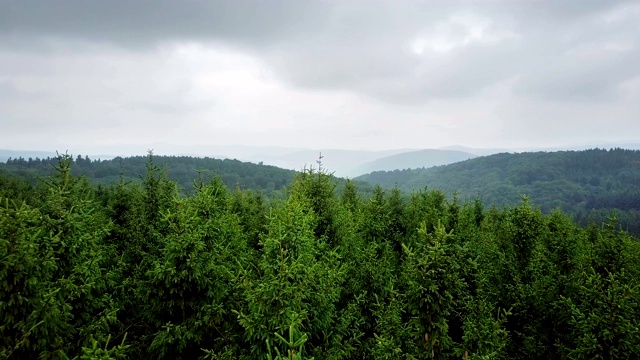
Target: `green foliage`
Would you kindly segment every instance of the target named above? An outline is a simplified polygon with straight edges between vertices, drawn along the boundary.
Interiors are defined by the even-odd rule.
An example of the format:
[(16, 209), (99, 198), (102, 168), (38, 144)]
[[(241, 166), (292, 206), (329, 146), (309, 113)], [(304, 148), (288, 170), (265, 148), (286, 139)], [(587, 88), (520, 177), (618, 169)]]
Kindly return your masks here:
[(595, 273), (583, 275), (582, 284), (578, 287), (576, 296), (571, 298), (563, 298), (563, 304), (570, 317), (568, 321), (570, 336), (570, 342), (561, 349), (568, 358), (589, 358), (620, 359), (629, 358), (630, 353), (636, 356), (640, 353), (640, 334), (638, 316), (640, 309), (640, 303), (638, 299), (639, 286), (636, 280), (630, 283), (621, 279), (625, 277), (625, 273), (618, 274), (610, 273), (605, 276)]
[[(270, 360), (304, 360), (304, 345), (308, 338), (306, 334), (299, 334), (296, 330), (293, 323), (289, 328), (289, 337), (286, 339), (276, 332), (275, 335), (285, 347), (286, 351), (280, 351), (276, 346), (274, 349), (276, 353), (276, 357), (273, 357), (271, 347), (269, 340), (266, 340), (267, 350), (268, 350), (267, 359)], [(305, 359), (313, 360), (313, 357)]]
[[(200, 174), (208, 179), (218, 176), (228, 188), (233, 188), (238, 185), (243, 188), (260, 190), (269, 194), (277, 192), (292, 182), (295, 171), (283, 169), (272, 166), (242, 162), (238, 160), (190, 157), (184, 156), (154, 156), (155, 162), (162, 167), (169, 167), (168, 178), (176, 182), (181, 190), (191, 194), (192, 182)], [(109, 160), (91, 159), (78, 155), (76, 159), (70, 158), (76, 173), (81, 174), (95, 183), (104, 185), (115, 184), (122, 178), (127, 181), (137, 181), (146, 171), (148, 157), (136, 156), (124, 158), (118, 157)], [(4, 172), (15, 177), (29, 180), (37, 176), (47, 176), (51, 171), (51, 166), (56, 164), (57, 158), (32, 158), (26, 159), (16, 158), (0, 164), (0, 176)]]
[(90, 189), (82, 179), (71, 177), (69, 156), (62, 155), (56, 168), (57, 174), (44, 183), (48, 193), (41, 210), (34, 210), (25, 205), (10, 204), (7, 198), (0, 219), (2, 238), (1, 271), (3, 288), (2, 305), (5, 318), (2, 328), (3, 346), (0, 352), (19, 358), (39, 357), (44, 358), (65, 358), (79, 352), (82, 346), (92, 340), (105, 341), (109, 337), (110, 327), (117, 320), (114, 315), (117, 309), (107, 291), (111, 273), (103, 267), (106, 263), (104, 256), (103, 240), (110, 228), (105, 218), (95, 211), (96, 204), (89, 199)]
[(43, 231), (40, 227), (41, 215), (37, 209), (31, 209), (25, 203), (19, 204), (11, 203), (5, 197), (0, 213), (0, 249), (2, 257), (0, 263), (0, 311), (3, 315), (3, 322), (0, 328), (1, 343), (0, 354), (4, 359), (14, 354), (26, 354), (30, 350), (35, 352), (44, 347), (40, 342), (39, 335), (45, 330), (39, 330), (49, 325), (46, 321), (59, 315), (52, 314), (48, 305), (59, 290), (51, 289), (50, 283), (56, 268), (54, 252), (41, 241)]
[(232, 196), (230, 211), (238, 216), (243, 231), (246, 235), (249, 244), (252, 248), (257, 249), (260, 238), (265, 232), (267, 215), (266, 201), (263, 195), (257, 191), (241, 190), (237, 187)]
[(333, 176), (322, 169), (321, 164), (316, 172), (312, 167), (297, 175), (296, 179), (291, 186), (292, 197), (297, 198), (302, 198), (309, 203), (310, 208), (316, 216), (314, 230), (315, 237), (325, 237), (328, 242), (332, 243), (335, 239), (337, 231), (334, 217), (336, 212), (337, 203), (335, 195), (335, 185)]
[[(482, 201), (467, 202), (438, 190), (423, 189), (408, 194), (375, 186), (365, 199), (354, 182), (346, 182), (339, 192), (340, 182), (322, 169), (303, 171), (278, 199), (236, 187), (232, 193), (222, 177), (197, 181), (186, 196), (148, 154), (141, 182), (124, 178), (110, 186), (96, 186), (71, 174), (71, 166), (90, 166), (91, 160), (61, 155), (50, 178), (31, 184), (0, 176), (0, 326), (0, 358), (19, 359), (282, 359), (634, 359), (640, 357), (640, 241), (620, 228), (619, 213), (609, 214), (608, 222), (583, 228), (559, 209), (547, 215), (526, 199), (513, 208), (484, 207)], [(551, 175), (543, 173), (519, 172), (519, 182)]]
[(236, 337), (239, 329), (234, 326), (234, 315), (224, 304), (236, 304), (239, 300), (235, 291), (239, 276), (246, 267), (251, 254), (237, 217), (229, 211), (230, 200), (225, 187), (217, 177), (207, 185), (202, 184), (198, 187), (194, 196), (183, 200), (175, 198), (176, 205), (164, 213), (162, 226), (167, 229), (163, 240), (161, 254), (147, 273), (142, 291), (147, 310), (145, 314), (146, 322), (157, 330), (149, 349), (159, 357), (178, 358), (194, 357), (202, 346), (211, 350), (224, 349), (232, 345), (232, 339)]
[(252, 344), (251, 353), (257, 357), (265, 353), (264, 345), (267, 340), (271, 342), (275, 341), (274, 333), (283, 331), (292, 317), (298, 318), (302, 325), (301, 330), (313, 334), (310, 338), (311, 353), (317, 347), (321, 347), (327, 339), (319, 334), (329, 334), (335, 320), (335, 305), (339, 292), (339, 285), (342, 281), (342, 275), (336, 254), (320, 239), (315, 239), (314, 234), (316, 215), (312, 212), (310, 204), (303, 198), (290, 197), (281, 207), (273, 209), (269, 217), (266, 234), (262, 240), (263, 249), (254, 272), (247, 275), (243, 282), (244, 296), (248, 303), (248, 311), (239, 313), (239, 321), (245, 329), (246, 340)]
[(509, 333), (504, 329), (504, 324), (512, 313), (502, 309), (498, 309), (485, 298), (477, 299), (465, 299), (468, 314), (465, 318), (463, 329), (464, 336), (461, 346), (456, 353), (459, 356), (470, 359), (508, 359), (506, 351)]
[(455, 247), (452, 243), (453, 236), (452, 231), (447, 232), (443, 224), (438, 222), (432, 233), (428, 231), (424, 221), (418, 231), (419, 237), (411, 247), (405, 245), (406, 258), (402, 270), (403, 282), (406, 288), (405, 293), (407, 309), (410, 315), (409, 322), (412, 340), (409, 346), (409, 351), (416, 356), (426, 353), (426, 358), (433, 359), (443, 359), (454, 345), (449, 333), (449, 319), (453, 312), (454, 298), (458, 288), (462, 286), (459, 274), (459, 265), (455, 260), (454, 253)]
[(511, 209), (507, 222), (509, 225), (509, 232), (510, 242), (514, 248), (518, 263), (522, 268), (526, 268), (528, 265), (538, 241), (537, 237), (542, 233), (541, 229), (543, 228), (541, 213), (535, 211), (529, 206), (528, 199), (525, 197), (522, 205)]
[(349, 210), (354, 211), (359, 208), (360, 204), (360, 199), (358, 195), (355, 183), (351, 180), (347, 180), (341, 196), (341, 201), (344, 206)]
[(637, 165), (640, 160), (640, 151), (617, 149), (593, 149), (582, 151), (568, 151), (524, 153), (506, 153), (480, 157), (448, 165), (421, 169), (412, 169), (376, 172), (358, 177), (355, 179), (380, 185), (388, 189), (395, 187), (408, 191), (414, 191), (428, 186), (452, 194), (457, 191), (462, 200), (480, 199), (486, 204), (498, 206), (516, 206), (522, 194), (526, 194), (533, 204), (545, 212), (559, 209), (574, 216), (579, 223), (586, 225), (592, 222), (598, 224), (606, 220), (614, 209), (618, 211), (620, 223), (625, 230), (640, 236), (640, 210), (638, 206), (640, 199), (640, 191), (637, 186), (640, 176), (640, 172)]
[(126, 335), (125, 335), (120, 345), (110, 348), (108, 347), (109, 343), (110, 337), (108, 338), (104, 347), (100, 347), (100, 345), (97, 340), (91, 338), (91, 347), (83, 347), (82, 354), (79, 358), (81, 360), (107, 360), (126, 359), (126, 351), (129, 347), (129, 345), (125, 345)]

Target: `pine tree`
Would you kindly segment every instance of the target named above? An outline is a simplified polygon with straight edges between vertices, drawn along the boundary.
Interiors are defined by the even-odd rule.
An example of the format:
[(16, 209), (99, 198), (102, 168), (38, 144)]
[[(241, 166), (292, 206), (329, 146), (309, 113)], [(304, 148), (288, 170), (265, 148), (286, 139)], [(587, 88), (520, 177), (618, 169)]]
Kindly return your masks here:
[(273, 208), (269, 217), (266, 233), (261, 242), (263, 248), (255, 272), (246, 276), (243, 285), (245, 298), (249, 307), (239, 313), (239, 320), (245, 330), (245, 337), (250, 345), (251, 353), (254, 358), (266, 359), (265, 341), (274, 344), (277, 340), (274, 333), (284, 333), (293, 320), (300, 324), (298, 330), (308, 336), (309, 354), (326, 351), (325, 344), (331, 337), (332, 327), (335, 323), (335, 304), (338, 298), (340, 285), (342, 281), (342, 273), (335, 253), (328, 249), (322, 239), (315, 239), (314, 230), (317, 219), (308, 201), (299, 196), (293, 196), (281, 206)]

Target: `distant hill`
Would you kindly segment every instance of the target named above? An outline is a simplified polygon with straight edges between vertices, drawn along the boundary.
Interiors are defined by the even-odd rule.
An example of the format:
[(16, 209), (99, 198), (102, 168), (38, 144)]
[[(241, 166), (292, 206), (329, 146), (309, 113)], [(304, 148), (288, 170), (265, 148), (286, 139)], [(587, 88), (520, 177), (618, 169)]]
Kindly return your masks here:
[[(423, 151), (416, 149), (396, 149), (371, 151), (365, 150), (327, 149), (306, 149), (270, 146), (230, 145), (214, 145), (216, 144), (183, 146), (164, 143), (151, 143), (147, 144), (120, 144), (116, 146), (103, 146), (91, 147), (91, 150), (68, 148), (69, 153), (77, 153), (88, 154), (91, 159), (112, 159), (118, 156), (124, 158), (144, 154), (148, 149), (158, 156), (174, 156), (207, 157), (219, 159), (235, 159), (246, 162), (261, 163), (287, 169), (299, 171), (305, 167), (316, 166), (321, 153), (324, 168), (333, 173), (338, 177), (353, 177), (379, 170), (389, 170), (405, 168), (417, 168), (452, 163), (448, 161), (432, 164), (428, 158), (422, 164), (419, 160), (415, 165), (411, 162), (402, 167), (377, 167), (373, 163), (384, 158), (398, 154), (418, 152)], [(5, 162), (10, 158), (44, 158), (57, 156), (55, 151), (19, 150), (0, 149), (0, 162)], [(500, 152), (500, 149), (478, 149), (459, 146), (454, 146), (437, 150), (453, 150), (465, 152), (478, 156)], [(64, 152), (66, 149), (58, 149)]]
[[(399, 149), (374, 151), (360, 150), (330, 149), (306, 149), (270, 146), (230, 145), (194, 145), (184, 146), (161, 143), (154, 143), (150, 144), (124, 144), (116, 146), (105, 146), (91, 147), (90, 150), (68, 149), (68, 153), (78, 153), (87, 154), (93, 159), (112, 159), (118, 156), (124, 158), (142, 154), (151, 149), (156, 156), (164, 156), (206, 157), (220, 159), (232, 159), (259, 164), (272, 165), (280, 168), (298, 171), (311, 166), (316, 167), (320, 154), (322, 154), (323, 167), (338, 177), (352, 177), (364, 173), (352, 173), (353, 169), (366, 163), (383, 157), (408, 151), (413, 149)], [(10, 150), (0, 150), (0, 162), (4, 162), (8, 159), (21, 157), (25, 159), (55, 157), (56, 151)], [(95, 155), (97, 154), (111, 154), (109, 155)]]
[[(296, 172), (271, 166), (226, 159), (202, 158), (183, 156), (153, 156), (154, 163), (161, 167), (166, 169), (168, 178), (177, 182), (183, 190), (191, 191), (193, 182), (201, 175), (206, 182), (215, 175), (219, 176), (228, 187), (233, 189), (238, 185), (244, 188), (258, 189), (268, 192), (279, 190), (290, 184)], [(108, 160), (93, 160), (87, 157), (78, 156), (73, 158), (72, 171), (75, 175), (82, 175), (92, 182), (107, 184), (118, 182), (121, 176), (126, 180), (138, 181), (146, 172), (147, 156), (119, 157)], [(35, 181), (36, 177), (45, 177), (51, 174), (57, 159), (52, 157), (36, 159), (15, 158), (0, 164), (0, 172)]]
[(451, 195), (456, 190), (462, 199), (480, 198), (487, 205), (511, 205), (519, 203), (523, 194), (529, 197), (532, 204), (539, 206), (544, 212), (558, 208), (575, 216), (581, 222), (600, 221), (617, 208), (621, 223), (628, 229), (640, 234), (640, 151), (617, 149), (608, 150), (594, 149), (593, 150), (525, 153), (504, 153), (481, 157), (453, 164), (425, 169), (410, 170), (380, 171), (357, 177), (356, 179), (390, 188), (396, 186), (401, 189), (410, 190), (426, 187), (441, 190)]
[[(321, 154), (323, 167), (339, 177), (354, 177), (374, 171), (413, 168), (420, 168), (448, 164), (476, 157), (474, 154), (460, 151), (452, 150), (429, 149), (421, 150), (400, 149), (379, 151), (342, 150), (336, 149), (327, 150), (308, 150), (276, 155), (266, 155), (259, 159), (267, 164), (298, 170), (310, 166), (317, 167), (317, 163)], [(254, 157), (251, 161), (256, 161), (259, 157)]]
[(355, 168), (353, 172), (359, 174), (364, 174), (376, 171), (390, 171), (398, 169), (411, 169), (426, 168), (449, 164), (474, 158), (478, 156), (471, 153), (453, 150), (426, 149), (422, 150), (405, 152), (377, 159)]
[(42, 151), (20, 150), (14, 150), (0, 149), (0, 162), (5, 162), (9, 159), (17, 158), (21, 157), (25, 159), (34, 158), (32, 159), (39, 158), (55, 157), (57, 153), (50, 151)]
[(280, 154), (268, 154), (256, 155), (244, 158), (254, 162), (262, 161), (266, 164), (274, 165), (279, 167), (297, 170), (312, 166), (315, 168), (321, 154), (323, 167), (334, 174), (339, 177), (351, 177), (367, 173), (354, 170), (372, 161), (389, 156), (409, 151), (405, 149), (377, 151), (329, 149), (319, 150), (310, 150), (296, 151)]
[(472, 154), (478, 156), (485, 156), (500, 153), (508, 152), (511, 150), (504, 148), (474, 148), (458, 145), (449, 146), (438, 148), (440, 150), (452, 150), (459, 151)]
[[(175, 181), (182, 190), (187, 193), (191, 192), (193, 188), (193, 182), (201, 176), (204, 181), (208, 181), (214, 176), (219, 176), (228, 188), (233, 189), (237, 186), (243, 189), (259, 190), (268, 195), (281, 190), (292, 182), (297, 171), (281, 168), (274, 166), (228, 159), (218, 159), (207, 157), (175, 156), (162, 156), (154, 155), (153, 160), (155, 164), (167, 171), (167, 177), (171, 180)], [(122, 178), (127, 181), (139, 181), (146, 173), (147, 156), (117, 157), (106, 160), (94, 160), (86, 156), (74, 156), (71, 170), (74, 175), (81, 175), (87, 178), (90, 182), (107, 185), (118, 182)], [(31, 183), (35, 183), (38, 177), (46, 177), (51, 175), (57, 162), (57, 157), (36, 157), (30, 158), (12, 157), (10, 161), (0, 162), (0, 176), (7, 175), (25, 179)], [(358, 192), (365, 196), (372, 194), (373, 188), (368, 183), (357, 181)], [(344, 178), (335, 178), (336, 192), (341, 192), (346, 182)]]

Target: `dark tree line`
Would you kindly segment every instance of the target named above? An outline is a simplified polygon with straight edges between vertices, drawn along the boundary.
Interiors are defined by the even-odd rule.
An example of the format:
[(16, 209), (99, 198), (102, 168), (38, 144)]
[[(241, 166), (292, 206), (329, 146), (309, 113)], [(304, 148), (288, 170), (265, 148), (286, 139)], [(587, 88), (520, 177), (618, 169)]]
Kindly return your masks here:
[(450, 193), (457, 192), (462, 199), (480, 198), (487, 204), (499, 206), (513, 206), (518, 204), (522, 195), (530, 197), (532, 204), (538, 206), (546, 213), (558, 209), (575, 217), (577, 221), (585, 226), (592, 222), (601, 223), (615, 210), (621, 227), (636, 235), (640, 235), (640, 151), (619, 149), (593, 149), (582, 151), (539, 152), (534, 153), (500, 154), (477, 158), (450, 165), (425, 169), (376, 172), (357, 178), (387, 188), (398, 187), (406, 191), (429, 187)]
[[(280, 190), (291, 183), (295, 171), (278, 168), (274, 166), (261, 165), (227, 159), (201, 158), (185, 156), (155, 156), (155, 162), (161, 168), (171, 169), (166, 173), (169, 179), (176, 182), (181, 190), (191, 192), (193, 188), (193, 181), (199, 172), (205, 179), (217, 175), (227, 187), (234, 188), (238, 186), (249, 189), (260, 189), (268, 193)], [(85, 177), (95, 183), (106, 185), (117, 183), (121, 178), (132, 181), (138, 181), (145, 173), (146, 156), (118, 157), (108, 160), (93, 160), (86, 156), (71, 156), (74, 172)], [(37, 176), (47, 176), (57, 162), (57, 158), (17, 158), (8, 160), (5, 164), (0, 163), (0, 171), (26, 179), (33, 179)]]
[(119, 182), (100, 188), (70, 173), (75, 163), (65, 155), (55, 164), (55, 174), (34, 185), (15, 178), (0, 178), (0, 357), (14, 359), (122, 359), (126, 358), (211, 359), (628, 359), (640, 357), (640, 242), (620, 229), (614, 216), (603, 224), (581, 227), (559, 210), (546, 215), (523, 198), (516, 207), (485, 208), (480, 200), (465, 202), (436, 190), (419, 190), (408, 193), (376, 187), (370, 197), (361, 197), (355, 183), (348, 182), (336, 192), (337, 180), (323, 171), (308, 170), (298, 174), (281, 198), (269, 201), (259, 192), (228, 188), (219, 177), (194, 183), (192, 195), (184, 196), (150, 155), (146, 160), (142, 182)]

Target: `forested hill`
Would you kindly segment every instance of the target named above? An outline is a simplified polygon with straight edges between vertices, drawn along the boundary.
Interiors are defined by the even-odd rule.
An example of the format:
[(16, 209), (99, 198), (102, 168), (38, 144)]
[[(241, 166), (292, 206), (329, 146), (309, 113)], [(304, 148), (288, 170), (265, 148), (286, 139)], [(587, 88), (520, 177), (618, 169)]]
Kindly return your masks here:
[(180, 195), (159, 168), (150, 162), (140, 183), (128, 182), (98, 187), (74, 175), (70, 158), (62, 156), (51, 175), (34, 185), (13, 177), (10, 186), (0, 186), (0, 359), (197, 359), (278, 360), (443, 359), (539, 360), (556, 359), (640, 359), (640, 242), (610, 222), (601, 227), (580, 227), (559, 211), (547, 216), (525, 202), (509, 209), (484, 208), (480, 202), (450, 201), (438, 190), (419, 190), (408, 194), (376, 187), (371, 197), (360, 197), (355, 182), (347, 182), (342, 192), (336, 192), (336, 179), (325, 172), (300, 171), (278, 201), (265, 201), (259, 192), (226, 188), (218, 178), (197, 186), (193, 193)]
[(431, 149), (422, 149), (424, 150), (409, 151), (380, 158), (357, 167), (351, 172), (359, 175), (369, 173), (373, 171), (392, 171), (395, 169), (409, 169), (424, 168), (449, 164), (477, 157), (471, 153), (453, 150)]
[[(193, 188), (193, 181), (198, 179), (200, 175), (206, 181), (215, 176), (219, 176), (226, 186), (234, 188), (238, 185), (243, 188), (257, 189), (269, 192), (276, 190), (280, 190), (291, 183), (296, 172), (271, 166), (227, 159), (202, 158), (183, 156), (161, 156), (153, 155), (153, 162), (161, 168), (166, 169), (168, 178), (177, 182), (181, 189), (189, 191)], [(119, 157), (109, 160), (93, 160), (87, 157), (75, 156), (72, 162), (73, 172), (77, 175), (83, 175), (93, 183), (106, 184), (117, 182), (121, 177), (125, 180), (139, 180), (146, 172), (146, 164), (149, 156)], [(0, 173), (17, 176), (22, 178), (35, 180), (37, 176), (44, 177), (49, 176), (53, 170), (53, 165), (58, 162), (58, 158), (30, 159), (17, 158), (8, 160), (4, 163), (0, 163)]]
[(487, 205), (511, 205), (519, 203), (522, 195), (528, 196), (532, 202), (546, 212), (558, 208), (574, 215), (580, 222), (601, 221), (616, 208), (621, 222), (635, 233), (639, 233), (640, 229), (638, 225), (640, 205), (640, 151), (619, 149), (594, 149), (582, 151), (540, 152), (530, 153), (503, 153), (469, 160), (449, 165), (425, 169), (376, 172), (358, 177), (357, 179), (390, 188), (397, 187), (404, 190), (413, 190), (425, 187), (441, 190), (451, 195), (456, 190), (463, 199), (479, 198)]

